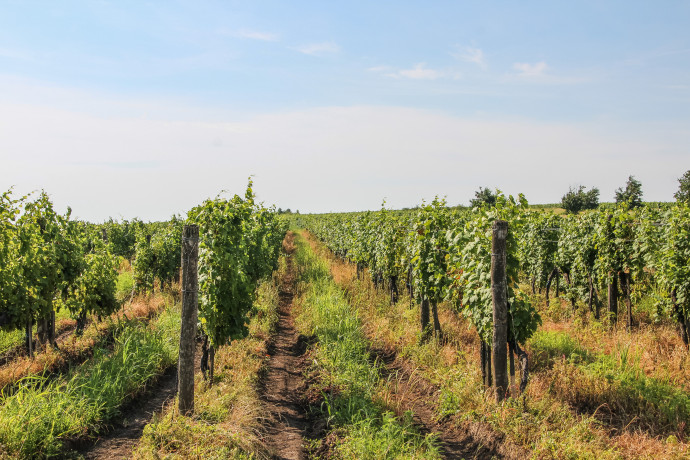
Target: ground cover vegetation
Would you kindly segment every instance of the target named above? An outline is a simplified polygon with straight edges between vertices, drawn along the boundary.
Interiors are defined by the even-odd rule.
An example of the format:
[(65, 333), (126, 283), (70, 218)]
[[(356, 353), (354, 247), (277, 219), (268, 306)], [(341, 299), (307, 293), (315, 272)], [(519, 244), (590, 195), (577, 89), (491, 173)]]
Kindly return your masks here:
[[(70, 212), (64, 215), (55, 214), (48, 195), (14, 197), (11, 190), (2, 195), (0, 212), (0, 323), (2, 327), (5, 364), (0, 371), (3, 381), (2, 412), (8, 428), (2, 435), (2, 454), (14, 457), (44, 457), (60, 452), (66, 441), (93, 433), (116, 413), (120, 405), (142, 389), (177, 358), (176, 343), (172, 355), (168, 345), (163, 355), (146, 346), (149, 340), (147, 327), (134, 325), (139, 317), (149, 318), (161, 304), (180, 299), (172, 293), (179, 275), (181, 236), (184, 221), (175, 216), (168, 222), (149, 223), (108, 221), (104, 224), (92, 224), (70, 220)], [(205, 345), (211, 344), (209, 382), (214, 382), (213, 361), (215, 348), (248, 334), (247, 317), (252, 311), (259, 281), (270, 275), (275, 266), (285, 226), (272, 210), (255, 203), (250, 183), (244, 198), (210, 200), (190, 211), (187, 222), (201, 225), (200, 290), (200, 316)], [(72, 411), (64, 423), (54, 421), (60, 409), (69, 406)], [(31, 426), (24, 433), (17, 430), (28, 413), (22, 407), (32, 413)], [(18, 341), (23, 339), (27, 357), (17, 353)], [(175, 333), (166, 329), (166, 342), (175, 342)], [(44, 407), (56, 409), (50, 413), (34, 409)], [(136, 368), (138, 361), (145, 366), (140, 374)], [(91, 361), (76, 366), (91, 355)], [(60, 323), (56, 336), (56, 316)], [(71, 337), (63, 337), (63, 333), (73, 332)], [(122, 378), (124, 372), (132, 373), (130, 377)]]
[(122, 403), (145, 388), (145, 384), (176, 361), (176, 340), (179, 333), (179, 311), (168, 309), (147, 326), (133, 322), (123, 323), (116, 333), (113, 349), (97, 348), (90, 360), (60, 378), (54, 379), (38, 376), (26, 378), (12, 395), (0, 398), (0, 441), (7, 456), (24, 458), (40, 458), (53, 456), (63, 451), (65, 441), (97, 431), (98, 427), (115, 415)]
[[(556, 216), (552, 213), (529, 210), (525, 202), (498, 195), (497, 206), (466, 211), (448, 210), (439, 200), (409, 213), (385, 211), (354, 214), (301, 216), (298, 222), (308, 227), (340, 257), (351, 262), (362, 279), (366, 272), (373, 288), (386, 293), (387, 301), (378, 307), (378, 322), (400, 323), (392, 318), (407, 318), (400, 326), (391, 325), (388, 332), (378, 332), (384, 342), (427, 372), (429, 381), (440, 387), (439, 415), (487, 423), (513, 443), (533, 449), (536, 455), (555, 455), (629, 457), (661, 452), (670, 457), (686, 455), (685, 430), (688, 420), (687, 331), (685, 291), (689, 241), (687, 205), (629, 207), (626, 203), (576, 215)], [(517, 383), (512, 388), (513, 399), (498, 408), (485, 398), (486, 367), (480, 365), (485, 331), (491, 324), (487, 271), (491, 221), (501, 217), (508, 221), (515, 241), (508, 242), (511, 327), (510, 334), (522, 379), (529, 356), (530, 383), (521, 392)], [(414, 310), (401, 312), (399, 291), (405, 289), (407, 302), (414, 298)], [(436, 368), (428, 364), (442, 362), (447, 354), (463, 364)], [(417, 337), (402, 332), (412, 320), (421, 321)], [(476, 334), (472, 339), (461, 329), (469, 324)], [(443, 301), (426, 313), (425, 302)], [(425, 267), (414, 267), (423, 259)], [(450, 340), (454, 351), (446, 350)]]
[(314, 441), (311, 450), (316, 457), (328, 454), (332, 458), (441, 458), (433, 435), (422, 435), (413, 423), (411, 413), (406, 413), (399, 417), (385, 404), (385, 380), (380, 371), (380, 365), (375, 362), (370, 355), (361, 319), (357, 313), (351, 309), (342, 291), (335, 283), (331, 277), (327, 263), (316, 255), (303, 238), (297, 238), (298, 293), (296, 325), (303, 334), (314, 337), (315, 342), (310, 351), (312, 392), (321, 394), (320, 403), (312, 406), (319, 415), (327, 420), (328, 434), (324, 438)]
[(233, 340), (226, 346), (220, 347), (215, 356), (217, 369), (212, 386), (204, 377), (200, 370), (195, 374), (195, 413), (192, 417), (179, 414), (176, 402), (170, 404), (146, 426), (138, 446), (132, 454), (132, 458), (201, 458), (216, 459), (239, 458), (263, 458), (267, 453), (262, 437), (261, 425), (264, 415), (259, 397), (258, 383), (268, 360), (268, 345), (277, 320), (278, 292), (276, 282), (286, 270), (286, 265), (283, 257), (275, 277), (263, 281), (259, 284), (248, 324), (248, 334), (244, 339)]
[(111, 347), (117, 330), (121, 328), (123, 322), (134, 320), (141, 322), (148, 322), (166, 308), (174, 305), (176, 296), (169, 292), (165, 292), (152, 295), (139, 295), (112, 315), (99, 321), (94, 316), (80, 335), (73, 334), (77, 322), (71, 319), (65, 320), (71, 328), (67, 330), (57, 341), (59, 348), (49, 347), (31, 357), (24, 355), (9, 357), (5, 363), (0, 367), (0, 390), (6, 395), (14, 391), (25, 377), (42, 375), (46, 377), (59, 374), (68, 370), (70, 366), (77, 366), (92, 357), (95, 349), (101, 347)]

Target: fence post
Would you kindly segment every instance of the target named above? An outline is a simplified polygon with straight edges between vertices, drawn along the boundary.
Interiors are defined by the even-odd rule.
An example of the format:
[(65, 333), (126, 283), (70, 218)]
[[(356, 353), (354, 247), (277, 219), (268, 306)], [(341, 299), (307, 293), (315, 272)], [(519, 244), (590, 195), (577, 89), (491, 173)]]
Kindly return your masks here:
[(508, 230), (508, 222), (500, 220), (493, 222), (492, 235), (491, 278), (493, 309), (493, 346), (494, 384), (497, 403), (504, 399), (508, 391), (507, 358), (507, 301), (506, 247), (506, 242)]
[(198, 274), (197, 270), (198, 258), (198, 243), (199, 231), (197, 225), (185, 225), (183, 230), (181, 263), (182, 267), (182, 278), (181, 282), (182, 298), (181, 326), (178, 367), (178, 390), (179, 410), (181, 414), (187, 415), (192, 413), (194, 409), (194, 363), (198, 300)]

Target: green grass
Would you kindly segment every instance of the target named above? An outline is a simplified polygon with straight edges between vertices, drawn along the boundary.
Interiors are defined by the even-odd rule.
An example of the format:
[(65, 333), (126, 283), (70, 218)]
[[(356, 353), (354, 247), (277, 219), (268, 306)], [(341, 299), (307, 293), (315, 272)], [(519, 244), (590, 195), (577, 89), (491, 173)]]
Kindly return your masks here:
[(331, 431), (340, 437), (334, 453), (341, 458), (375, 458), (379, 459), (412, 458), (441, 458), (434, 437), (430, 435), (424, 436), (413, 426), (411, 413), (399, 418), (376, 400), (376, 392), (381, 386), (379, 369), (371, 364), (367, 348), (368, 344), (361, 327), (360, 319), (345, 299), (343, 293), (330, 277), (327, 264), (317, 258), (300, 237), (298, 241), (297, 259), (300, 272), (300, 290), (305, 296), (296, 322), (303, 333), (316, 336), (318, 343), (313, 353), (315, 367), (324, 398), (320, 411), (327, 419)]
[(116, 283), (116, 289), (115, 294), (116, 298), (119, 302), (123, 302), (128, 299), (131, 295), (133, 289), (134, 283), (133, 273), (130, 269), (130, 271), (123, 271), (119, 273)]
[(528, 343), (530, 351), (532, 352), (532, 371), (537, 371), (546, 368), (552, 367), (556, 360), (565, 359), (571, 362), (593, 362), (594, 356), (580, 345), (577, 341), (567, 334), (560, 332), (538, 330), (530, 339)]
[(96, 350), (92, 359), (63, 378), (50, 380), (43, 377), (31, 377), (24, 379), (19, 389), (12, 396), (0, 398), (0, 443), (8, 456), (23, 458), (42, 458), (59, 454), (64, 440), (81, 436), (97, 430), (101, 424), (116, 415), (123, 402), (142, 390), (146, 383), (177, 360), (177, 336), (179, 332), (179, 312), (168, 309), (147, 327), (135, 322), (124, 327), (116, 337), (113, 351), (109, 353), (103, 349)]
[[(258, 380), (268, 361), (267, 343), (275, 329), (278, 319), (277, 311), (279, 300), (278, 288), (270, 280), (259, 284), (249, 325), (249, 336), (218, 348), (215, 359), (216, 373), (213, 386), (209, 386), (201, 377), (200, 373), (195, 374), (195, 413), (192, 417), (179, 414), (176, 403), (171, 404), (163, 414), (154, 416), (153, 420), (145, 427), (142, 437), (131, 458), (140, 459), (181, 458), (226, 459), (266, 458), (265, 448), (259, 435), (261, 431), (260, 423), (265, 414), (258, 392)], [(281, 257), (281, 270), (285, 271), (285, 260)]]
[(19, 346), (24, 343), (24, 331), (20, 330), (16, 330), (12, 331), (7, 331), (9, 332), (0, 331), (0, 356)]
[(592, 353), (582, 347), (570, 336), (564, 332), (538, 331), (530, 340), (529, 345), (534, 357), (533, 370), (537, 371), (546, 368), (552, 368), (557, 364), (559, 379), (552, 387), (552, 393), (565, 396), (573, 406), (586, 412), (591, 412), (602, 406), (628, 424), (633, 418), (640, 422), (653, 433), (673, 433), (677, 426), (690, 424), (690, 396), (668, 379), (664, 380), (646, 376), (640, 365), (638, 356), (631, 355), (629, 346), (620, 345), (610, 354)]
[[(24, 341), (25, 333), (23, 329), (19, 330), (15, 330), (6, 332), (4, 331), (0, 331), (0, 356), (16, 348), (24, 345)], [(66, 309), (62, 309), (56, 313), (56, 323), (63, 319), (70, 318), (69, 313)], [(36, 334), (37, 325), (33, 325), (33, 333)]]

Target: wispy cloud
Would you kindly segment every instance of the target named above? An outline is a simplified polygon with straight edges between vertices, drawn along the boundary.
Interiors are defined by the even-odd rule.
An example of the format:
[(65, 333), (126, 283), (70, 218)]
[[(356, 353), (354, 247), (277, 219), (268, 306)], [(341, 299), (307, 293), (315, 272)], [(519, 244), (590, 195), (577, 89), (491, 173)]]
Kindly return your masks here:
[(444, 76), (444, 72), (428, 68), (426, 68), (426, 63), (418, 63), (412, 68), (399, 70), (393, 73), (387, 73), (386, 76), (396, 78), (405, 78), (417, 80), (434, 80)]
[(336, 43), (332, 42), (323, 42), (319, 43), (315, 43), (303, 45), (294, 49), (304, 54), (318, 56), (327, 54), (331, 54), (339, 52), (340, 48)]
[(28, 53), (21, 51), (12, 49), (4, 48), (0, 48), (0, 58), (4, 58), (24, 60), (32, 60), (32, 57)]
[(234, 34), (237, 36), (243, 38), (262, 41), (266, 41), (273, 42), (278, 41), (279, 38), (278, 35), (271, 33), (263, 32), (247, 29), (241, 29)]
[(459, 52), (450, 54), (458, 59), (465, 61), (473, 63), (479, 66), (480, 68), (485, 69), (487, 68), (487, 64), (485, 56), (483, 50), (475, 47), (467, 46), (468, 47), (461, 48)]
[(387, 66), (374, 66), (376, 67), (371, 67), (367, 69), (368, 71), (378, 73), (387, 72), (391, 70), (391, 67)]
[(539, 77), (544, 76), (548, 66), (544, 61), (533, 64), (527, 63), (514, 63), (513, 68), (518, 71), (518, 75), (522, 77)]

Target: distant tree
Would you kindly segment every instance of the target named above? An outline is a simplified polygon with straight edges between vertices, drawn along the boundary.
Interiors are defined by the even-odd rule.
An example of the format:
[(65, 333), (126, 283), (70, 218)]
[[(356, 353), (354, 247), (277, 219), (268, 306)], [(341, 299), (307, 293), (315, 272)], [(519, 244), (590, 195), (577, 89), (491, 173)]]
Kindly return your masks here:
[(628, 203), (630, 207), (638, 207), (642, 205), (642, 199), (643, 191), (642, 193), (641, 183), (632, 176), (629, 176), (625, 189), (621, 188), (617, 189), (615, 193), (615, 197), (616, 203)]
[(591, 188), (589, 191), (585, 191), (585, 187), (581, 185), (576, 189), (570, 187), (568, 192), (562, 197), (561, 206), (569, 213), (575, 214), (581, 210), (592, 209), (596, 209), (599, 204), (599, 189), (595, 187)]
[(684, 174), (678, 181), (680, 185), (678, 191), (674, 194), (674, 198), (679, 202), (690, 203), (690, 169), (684, 173)]
[(470, 200), (471, 207), (476, 207), (485, 204), (489, 206), (495, 206), (497, 197), (496, 193), (487, 188), (480, 187), (478, 191), (475, 192), (475, 198)]

